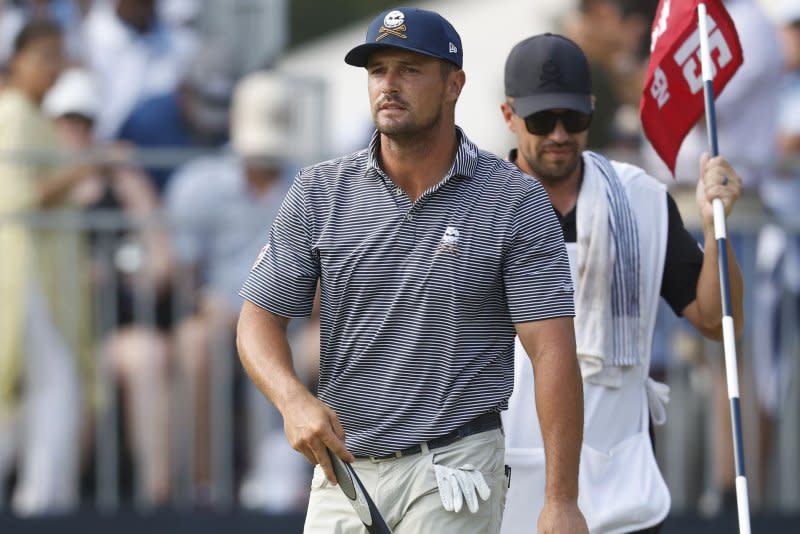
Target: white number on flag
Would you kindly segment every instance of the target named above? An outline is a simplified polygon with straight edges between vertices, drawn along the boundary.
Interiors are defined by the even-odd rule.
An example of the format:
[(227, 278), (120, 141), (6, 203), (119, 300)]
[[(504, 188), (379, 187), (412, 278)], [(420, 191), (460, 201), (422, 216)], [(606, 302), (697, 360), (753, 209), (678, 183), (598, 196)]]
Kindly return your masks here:
[[(690, 88), (692, 94), (698, 93), (703, 87), (700, 53), (700, 45), (699, 28), (692, 33), (692, 34), (677, 51), (674, 56), (674, 60), (681, 66), (685, 78)], [(722, 69), (731, 61), (732, 55), (729, 47), (722, 33), (717, 26), (712, 17), (708, 16), (709, 42), (709, 51), (711, 58), (711, 75), (712, 79), (716, 76), (717, 66)], [(715, 58), (715, 50), (717, 53)]]
[(654, 72), (653, 79), (650, 90), (651, 94), (656, 101), (659, 109), (668, 101), (670, 96), (669, 93), (668, 80), (663, 70), (659, 66)]

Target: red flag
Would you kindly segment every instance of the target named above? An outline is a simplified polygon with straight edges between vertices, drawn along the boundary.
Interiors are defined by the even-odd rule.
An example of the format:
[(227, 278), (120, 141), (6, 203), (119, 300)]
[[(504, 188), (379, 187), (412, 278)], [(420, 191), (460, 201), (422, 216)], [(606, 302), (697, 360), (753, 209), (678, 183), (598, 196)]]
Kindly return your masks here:
[(651, 32), (651, 56), (640, 105), (640, 116), (645, 134), (659, 155), (674, 175), (677, 154), (686, 135), (704, 113), (704, 102), (697, 9), (698, 4), (705, 3), (707, 8), (707, 20), (714, 92), (718, 96), (743, 62), (743, 54), (735, 27), (721, 0), (660, 0)]

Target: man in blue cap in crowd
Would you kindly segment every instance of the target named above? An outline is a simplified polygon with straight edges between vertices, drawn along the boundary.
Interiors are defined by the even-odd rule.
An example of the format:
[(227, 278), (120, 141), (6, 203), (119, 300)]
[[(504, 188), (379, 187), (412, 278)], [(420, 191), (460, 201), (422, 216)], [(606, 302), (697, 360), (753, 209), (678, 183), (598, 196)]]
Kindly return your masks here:
[[(240, 292), (245, 299), (238, 325), (239, 355), (251, 378), (280, 411), (289, 443), (316, 465), (304, 531), (308, 533), (362, 533), (364, 527), (345, 496), (338, 488), (327, 449), (352, 465), (394, 533), (498, 533), (508, 484), (500, 412), (506, 409), (513, 384), (514, 339), (517, 334), (531, 358), (537, 382), (536, 398), (547, 457), (547, 499), (539, 521), (539, 532), (588, 532), (577, 504), (578, 460), (583, 428), (581, 383), (573, 331), (573, 288), (561, 230), (543, 187), (509, 163), (476, 147), (455, 124), (455, 106), (465, 82), (460, 37), (450, 23), (435, 12), (400, 7), (380, 14), (370, 25), (364, 42), (345, 55), (347, 64), (366, 68), (371, 109), (376, 130), (367, 149), (304, 169), (296, 177), (261, 252)], [(295, 374), (286, 335), (289, 318), (309, 315), (318, 283), (321, 300), (321, 348), (318, 396), (313, 396)]]

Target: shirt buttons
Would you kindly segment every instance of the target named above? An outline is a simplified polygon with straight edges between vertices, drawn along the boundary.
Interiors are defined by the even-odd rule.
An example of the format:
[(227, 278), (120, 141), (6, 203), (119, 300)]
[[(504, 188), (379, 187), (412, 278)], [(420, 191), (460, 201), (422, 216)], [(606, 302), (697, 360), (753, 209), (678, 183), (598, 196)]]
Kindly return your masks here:
[(402, 189), (400, 187), (396, 187), (395, 190), (395, 194), (399, 196), (400, 195), (403, 193)]
[(409, 212), (406, 216), (406, 220), (411, 221), (413, 221), (414, 215), (410, 213)]

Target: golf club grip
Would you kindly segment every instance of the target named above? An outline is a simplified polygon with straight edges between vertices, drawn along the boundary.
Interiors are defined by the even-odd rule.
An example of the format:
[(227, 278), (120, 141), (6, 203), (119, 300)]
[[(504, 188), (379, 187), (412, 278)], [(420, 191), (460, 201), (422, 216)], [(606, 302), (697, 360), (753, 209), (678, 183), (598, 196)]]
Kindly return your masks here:
[[(369, 534), (392, 534), (391, 530), (386, 523), (380, 512), (353, 468), (338, 457), (334, 452), (329, 449), (329, 453), (340, 488), (347, 499), (353, 507)], [(364, 517), (365, 511), (368, 517)]]

